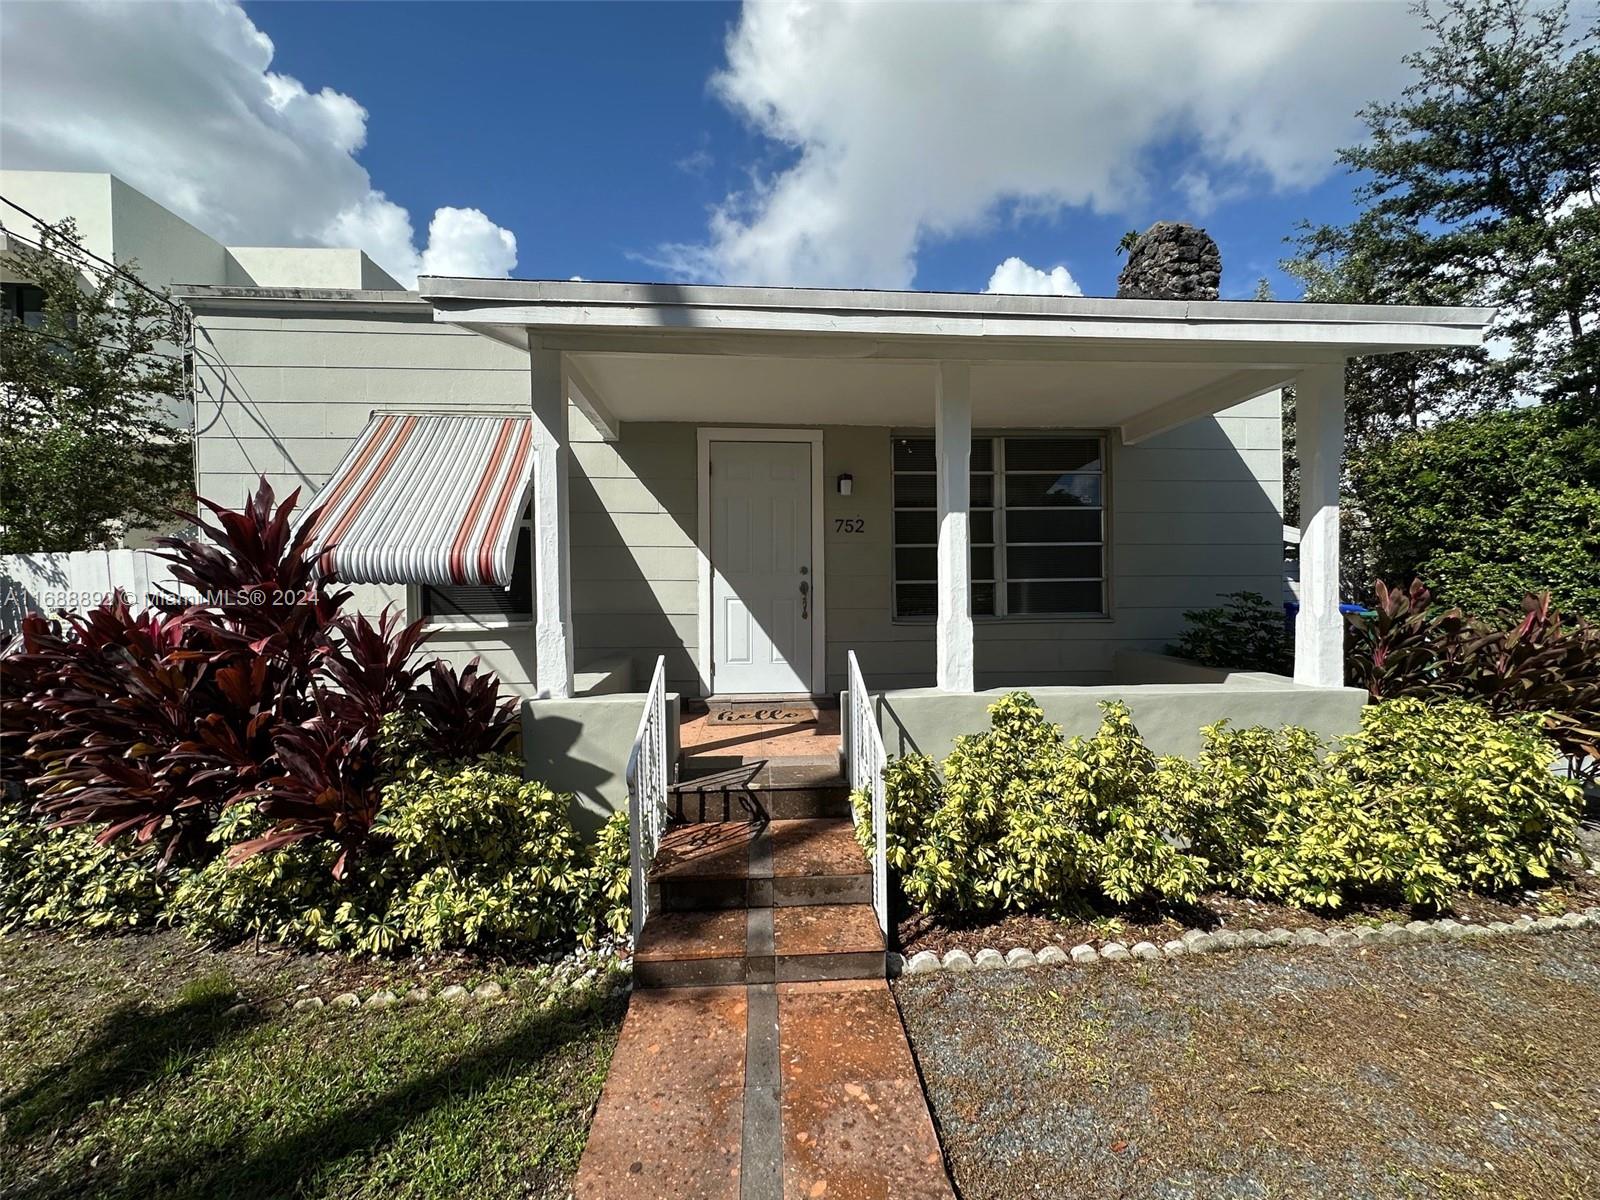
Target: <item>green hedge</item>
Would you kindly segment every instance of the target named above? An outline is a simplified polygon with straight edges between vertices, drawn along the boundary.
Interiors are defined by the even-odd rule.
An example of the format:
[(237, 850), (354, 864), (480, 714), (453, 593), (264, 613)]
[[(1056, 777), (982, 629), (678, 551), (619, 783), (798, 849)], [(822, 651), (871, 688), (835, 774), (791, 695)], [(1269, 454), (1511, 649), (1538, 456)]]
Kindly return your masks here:
[(176, 871), (160, 875), (151, 869), (148, 855), (133, 853), (123, 846), (99, 845), (93, 832), (83, 828), (53, 829), (15, 805), (0, 809), (0, 933), (23, 927), (73, 928), (87, 932), (110, 932), (154, 923), (178, 879)]
[(591, 846), (578, 836), (569, 818), (570, 798), (522, 778), (516, 759), (488, 754), (466, 762), (436, 763), (414, 757), (387, 786), (371, 847), (336, 879), (337, 843), (309, 839), (234, 863), (226, 850), (262, 833), (268, 824), (250, 803), (229, 806), (210, 837), (224, 851), (199, 870), (156, 872), (149, 855), (96, 845), (88, 830), (50, 831), (36, 818), (13, 811), (0, 822), (0, 927), (27, 926), (103, 931), (168, 921), (210, 940), (232, 941), (254, 936), (294, 946), (375, 954), (473, 947), (500, 949), (567, 943), (591, 945), (605, 936), (626, 934), (629, 920), (629, 849), (626, 813), (615, 814)]
[(1304, 728), (1232, 730), (1225, 721), (1205, 729), (1206, 746), (1197, 759), (1157, 758), (1146, 748), (1124, 704), (1103, 703), (1103, 724), (1092, 737), (1065, 739), (1027, 693), (1011, 693), (991, 707), (991, 730), (961, 738), (941, 769), (922, 755), (898, 759), (887, 767), (888, 856), (911, 903), (927, 911), (960, 916), (1002, 910), (1065, 912), (1093, 893), (1121, 903), (1152, 899), (1189, 901), (1216, 887), (1310, 907), (1334, 909), (1359, 896), (1385, 896), (1438, 908), (1459, 888), (1504, 889), (1549, 877), (1561, 853), (1573, 843), (1582, 800), (1579, 787), (1550, 773), (1555, 751), (1533, 714), (1498, 721), (1472, 703), (1404, 700), (1368, 706), (1359, 732), (1330, 752)]

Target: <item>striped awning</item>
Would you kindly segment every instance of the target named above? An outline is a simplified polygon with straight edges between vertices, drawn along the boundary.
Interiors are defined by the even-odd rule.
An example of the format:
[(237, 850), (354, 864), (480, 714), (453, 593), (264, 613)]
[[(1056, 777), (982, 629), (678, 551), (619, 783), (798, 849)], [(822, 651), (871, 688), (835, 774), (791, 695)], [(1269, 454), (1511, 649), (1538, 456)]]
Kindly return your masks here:
[(529, 418), (390, 413), (374, 415), (308, 510), (321, 572), (344, 582), (363, 583), (506, 586), (510, 583), (517, 529), (530, 491), (532, 468), (532, 430)]

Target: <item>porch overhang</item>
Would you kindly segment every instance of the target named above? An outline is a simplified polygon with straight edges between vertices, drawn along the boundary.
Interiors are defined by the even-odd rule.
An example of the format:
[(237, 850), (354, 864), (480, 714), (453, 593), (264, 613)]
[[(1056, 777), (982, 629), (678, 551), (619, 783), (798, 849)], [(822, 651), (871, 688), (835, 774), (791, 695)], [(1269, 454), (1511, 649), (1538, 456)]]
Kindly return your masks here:
[(564, 498), (567, 404), (576, 405), (605, 438), (616, 439), (629, 421), (796, 426), (862, 425), (934, 430), (937, 484), (937, 684), (943, 692), (972, 692), (975, 678), (970, 603), (969, 468), (973, 429), (1112, 429), (1131, 445), (1292, 384), (1296, 389), (1301, 491), (1301, 606), (1296, 635), (1295, 681), (1324, 688), (1342, 683), (1338, 501), (1344, 429), (1344, 365), (1351, 357), (1481, 346), (1493, 309), (1214, 301), (1202, 302), (1001, 295), (423, 277), (418, 288), (436, 318), (529, 351), (541, 511), (554, 516), (548, 554), (537, 566), (540, 658), (551, 660), (550, 693), (565, 695), (571, 680)]
[(1033, 296), (423, 277), (418, 286), (437, 319), (524, 348), (533, 339), (563, 356), (573, 403), (610, 439), (627, 421), (761, 421), (767, 408), (775, 421), (926, 427), (930, 363), (958, 361), (970, 364), (973, 419), (980, 427), (1115, 427), (1129, 445), (1288, 384), (1303, 370), (1369, 354), (1480, 345), (1492, 309), (1220, 301), (1200, 302)]

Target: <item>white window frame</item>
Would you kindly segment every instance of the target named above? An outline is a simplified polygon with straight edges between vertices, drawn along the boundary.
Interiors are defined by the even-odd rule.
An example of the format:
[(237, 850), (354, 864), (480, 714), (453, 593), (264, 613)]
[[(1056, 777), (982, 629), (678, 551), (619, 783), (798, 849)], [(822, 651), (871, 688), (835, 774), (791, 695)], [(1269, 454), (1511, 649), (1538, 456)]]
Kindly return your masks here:
[[(535, 626), (533, 595), (529, 595), (529, 616), (525, 619), (496, 618), (484, 619), (440, 618), (423, 615), (423, 589), (429, 585), (409, 584), (407, 588), (406, 604), (412, 620), (422, 619), (426, 631), (438, 633), (472, 633), (529, 630)], [(520, 539), (526, 531), (531, 539), (534, 525), (530, 503), (524, 510), (524, 515), (517, 525), (514, 537)]]
[[(990, 429), (973, 431), (973, 441), (988, 440), (992, 446), (992, 484), (991, 505), (978, 507), (993, 513), (993, 533), (995, 612), (972, 614), (974, 623), (1071, 622), (1106, 622), (1112, 620), (1111, 510), (1113, 438), (1110, 431), (1067, 429)], [(1007, 547), (1006, 513), (1013, 507), (1005, 499), (1005, 443), (1007, 438), (1017, 440), (1028, 438), (1094, 439), (1100, 444), (1100, 541), (1096, 543), (1017, 543), (1028, 546), (1100, 545), (1101, 573), (1097, 580), (1088, 578), (1074, 582), (1100, 582), (1102, 605), (1100, 611), (1075, 613), (1009, 613), (1008, 583), (1029, 581), (1007, 576), (1005, 558)], [(936, 618), (899, 616), (897, 600), (898, 576), (896, 551), (905, 546), (927, 548), (921, 543), (901, 544), (895, 537), (895, 514), (902, 510), (895, 505), (893, 443), (896, 438), (932, 439), (929, 430), (891, 430), (890, 533), (890, 617), (892, 624), (918, 626), (932, 624)], [(1020, 511), (1066, 511), (1048, 506), (1014, 506)], [(920, 508), (902, 511), (926, 511)]]

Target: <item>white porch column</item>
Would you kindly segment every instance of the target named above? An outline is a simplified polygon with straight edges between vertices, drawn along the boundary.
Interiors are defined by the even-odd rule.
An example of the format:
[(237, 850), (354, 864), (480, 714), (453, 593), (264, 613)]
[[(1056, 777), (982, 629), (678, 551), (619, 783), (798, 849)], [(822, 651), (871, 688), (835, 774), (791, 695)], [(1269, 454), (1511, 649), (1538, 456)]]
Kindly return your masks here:
[(1342, 363), (1307, 369), (1297, 378), (1295, 426), (1300, 473), (1300, 608), (1296, 624), (1294, 677), (1297, 683), (1329, 687), (1343, 684), (1343, 622), (1339, 611), (1340, 589), (1340, 542), (1339, 503), (1345, 422), (1344, 367)]
[(535, 691), (557, 699), (571, 696), (573, 686), (573, 643), (571, 623), (568, 482), (568, 419), (567, 391), (560, 351), (549, 348), (540, 339), (529, 336), (533, 430), (533, 555), (535, 642)]
[(936, 682), (939, 689), (958, 692), (975, 691), (973, 633), (970, 604), (970, 558), (969, 513), (970, 503), (971, 411), (970, 364), (957, 362), (939, 363), (936, 378), (935, 446), (936, 450), (937, 558)]

